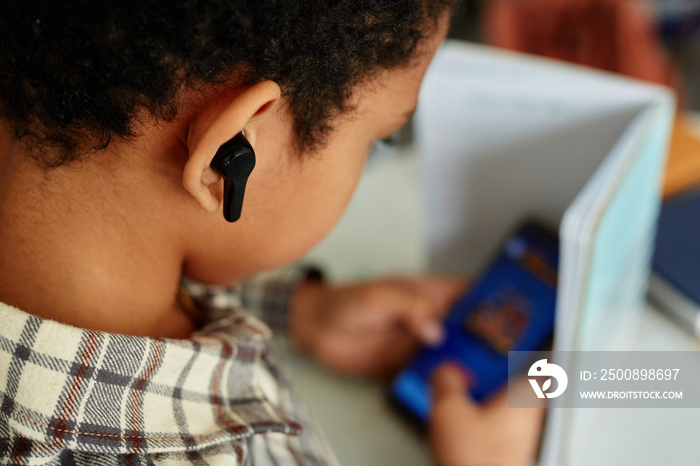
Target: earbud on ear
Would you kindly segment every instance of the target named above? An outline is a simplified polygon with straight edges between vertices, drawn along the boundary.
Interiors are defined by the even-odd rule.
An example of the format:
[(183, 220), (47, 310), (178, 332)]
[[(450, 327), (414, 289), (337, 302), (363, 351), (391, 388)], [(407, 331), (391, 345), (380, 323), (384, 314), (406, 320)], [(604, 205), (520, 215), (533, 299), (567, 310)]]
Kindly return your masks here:
[(234, 222), (240, 219), (246, 183), (255, 165), (255, 155), (252, 147), (242, 132), (228, 141), (219, 148), (210, 165), (213, 169), (223, 177), (224, 181), (223, 210), (225, 219), (230, 222)]

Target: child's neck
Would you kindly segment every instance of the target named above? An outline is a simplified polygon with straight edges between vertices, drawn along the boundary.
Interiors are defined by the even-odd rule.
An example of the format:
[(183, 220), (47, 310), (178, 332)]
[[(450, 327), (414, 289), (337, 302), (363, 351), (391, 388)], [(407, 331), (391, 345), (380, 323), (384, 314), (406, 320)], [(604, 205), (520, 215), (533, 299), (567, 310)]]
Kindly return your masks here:
[[(162, 186), (144, 186), (146, 177), (132, 176), (83, 163), (78, 170), (60, 168), (44, 176), (8, 139), (0, 136), (0, 280), (0, 301), (35, 315), (80, 327), (126, 334), (180, 338), (192, 333), (193, 325), (175, 298), (185, 255), (178, 229), (173, 227), (173, 211), (158, 202), (171, 196), (176, 187), (164, 182)], [(156, 190), (160, 195), (144, 194), (147, 189)], [(134, 167), (134, 174), (145, 168)]]

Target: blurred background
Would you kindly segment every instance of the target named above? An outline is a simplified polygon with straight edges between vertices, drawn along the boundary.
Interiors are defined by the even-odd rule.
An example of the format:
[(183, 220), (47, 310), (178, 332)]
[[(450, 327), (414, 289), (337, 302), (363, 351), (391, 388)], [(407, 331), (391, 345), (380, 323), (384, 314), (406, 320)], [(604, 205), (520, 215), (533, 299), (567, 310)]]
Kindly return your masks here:
[[(696, 0), (461, 0), (456, 10), (448, 37), (569, 62), (615, 73), (670, 87), (675, 91), (678, 99), (678, 115), (673, 131), (664, 187), (665, 199), (700, 185), (700, 1)], [(412, 125), (408, 124), (392, 139), (391, 144), (409, 144), (413, 141)]]
[[(677, 84), (684, 89), (684, 104), (688, 109), (700, 110), (700, 42), (700, 3), (696, 0), (585, 0), (566, 1), (558, 0), (463, 0), (455, 15), (449, 37), (480, 43), (506, 47), (510, 49), (557, 58), (603, 68), (604, 63), (586, 63), (585, 58), (577, 54), (576, 44), (567, 44), (570, 53), (557, 53), (554, 47), (564, 35), (565, 30), (571, 28), (578, 29), (583, 48), (588, 36), (598, 36), (603, 43), (611, 34), (619, 34), (618, 40), (637, 42), (636, 46), (649, 52), (654, 48), (649, 45), (657, 42), (669, 64), (651, 62), (651, 67), (658, 66), (657, 75), (663, 77), (667, 66), (672, 66), (678, 71)], [(549, 39), (543, 34), (538, 43), (522, 26), (528, 25), (534, 30), (541, 29), (546, 22), (558, 23), (556, 31), (552, 30)], [(618, 61), (617, 65), (606, 68), (641, 78), (639, 69), (649, 65), (643, 62), (626, 67)], [(602, 45), (591, 52), (605, 60), (606, 47)], [(520, 15), (519, 21), (503, 18), (493, 20), (494, 9), (499, 16)], [(641, 23), (627, 30), (620, 28), (619, 21)], [(645, 18), (630, 18), (636, 15), (638, 9)]]

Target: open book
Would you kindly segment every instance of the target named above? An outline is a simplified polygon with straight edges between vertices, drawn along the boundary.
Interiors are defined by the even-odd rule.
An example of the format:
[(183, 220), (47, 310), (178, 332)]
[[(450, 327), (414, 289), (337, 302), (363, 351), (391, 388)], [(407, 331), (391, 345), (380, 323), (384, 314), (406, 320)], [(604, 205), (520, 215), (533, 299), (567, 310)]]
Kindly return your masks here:
[[(474, 274), (496, 250), (504, 236), (523, 219), (536, 218), (560, 233), (560, 257), (554, 347), (558, 351), (623, 350), (634, 327), (645, 293), (655, 229), (660, 203), (660, 188), (675, 100), (668, 89), (572, 65), (448, 40), (438, 52), (423, 83), (415, 124), (416, 140), (425, 174), (427, 236), (431, 270)], [(575, 409), (549, 409), (541, 465), (570, 465), (571, 444), (578, 425)]]

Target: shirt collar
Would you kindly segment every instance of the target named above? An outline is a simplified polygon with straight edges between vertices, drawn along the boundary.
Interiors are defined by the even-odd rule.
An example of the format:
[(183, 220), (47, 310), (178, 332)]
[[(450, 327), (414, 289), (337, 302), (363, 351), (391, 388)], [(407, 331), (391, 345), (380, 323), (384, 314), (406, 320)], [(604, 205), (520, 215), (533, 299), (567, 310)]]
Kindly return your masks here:
[(0, 422), (13, 433), (43, 443), (47, 448), (112, 453), (172, 452), (204, 447), (261, 432), (275, 431), (298, 434), (302, 427), (288, 419), (269, 399), (277, 381), (271, 380), (264, 356), (271, 333), (267, 326), (239, 308), (230, 307), (188, 339), (180, 340), (131, 336), (81, 329), (37, 317), (0, 302)]

